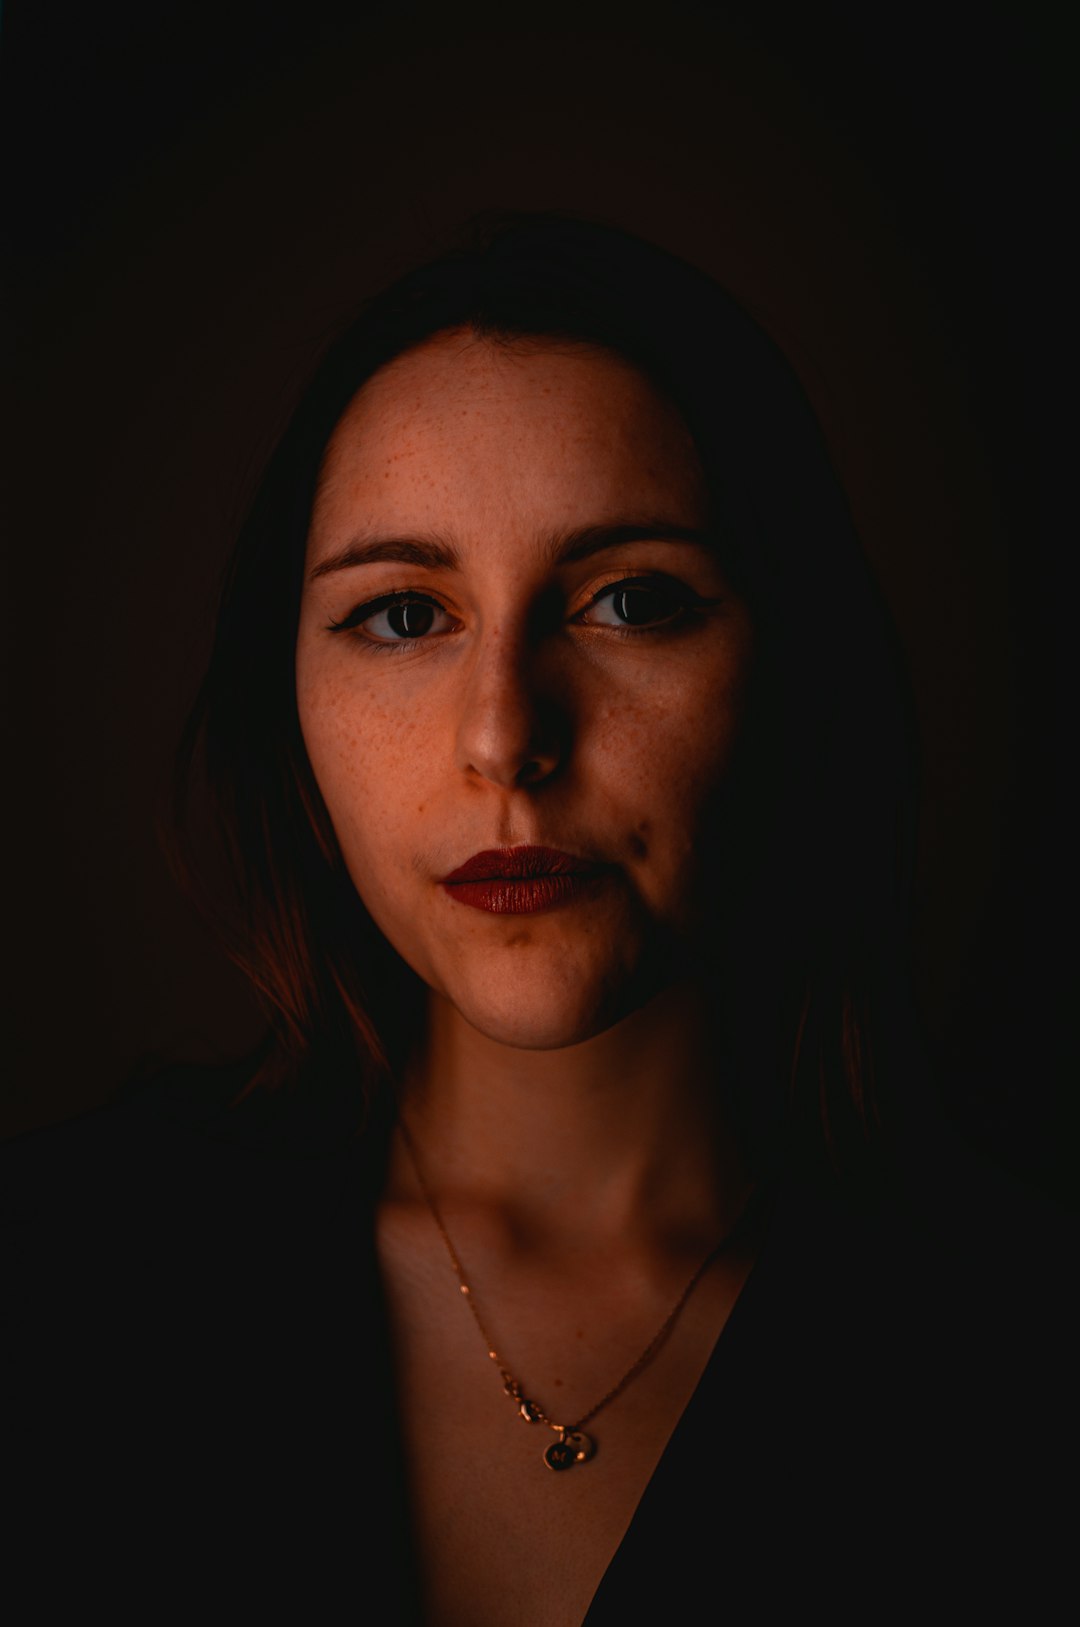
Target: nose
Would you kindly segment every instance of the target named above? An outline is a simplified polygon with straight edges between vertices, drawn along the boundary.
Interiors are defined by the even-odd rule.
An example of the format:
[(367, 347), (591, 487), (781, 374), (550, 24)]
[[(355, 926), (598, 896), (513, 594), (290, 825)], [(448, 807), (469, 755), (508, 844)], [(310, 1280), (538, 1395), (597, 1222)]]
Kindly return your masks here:
[(556, 771), (566, 755), (569, 725), (541, 673), (541, 652), (526, 632), (516, 637), (509, 629), (493, 627), (479, 646), (468, 677), (458, 727), (458, 759), (465, 772), (505, 788), (539, 785)]

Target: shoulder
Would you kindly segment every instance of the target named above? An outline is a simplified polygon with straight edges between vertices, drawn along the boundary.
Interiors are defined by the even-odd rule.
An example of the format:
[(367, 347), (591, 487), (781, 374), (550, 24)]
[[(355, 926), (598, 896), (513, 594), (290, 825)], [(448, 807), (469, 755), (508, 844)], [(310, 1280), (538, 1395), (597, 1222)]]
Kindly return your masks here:
[(55, 1342), (92, 1319), (115, 1343), (184, 1310), (188, 1320), (238, 1328), (243, 1315), (252, 1323), (268, 1314), (276, 1299), (301, 1296), (312, 1259), (329, 1272), (348, 1239), (355, 1256), (365, 1237), (363, 1214), (374, 1200), (374, 1174), (368, 1140), (331, 1117), (301, 1086), (276, 1092), (250, 1088), (251, 1069), (240, 1064), (227, 1067), (176, 1066), (120, 1091), (109, 1104), (72, 1120), (15, 1138), (0, 1149), (0, 1236), (7, 1290), (5, 1318), (35, 1342)]
[(1071, 1277), (1080, 1231), (1079, 1218), (1000, 1163), (952, 1135), (941, 1137), (905, 1170), (890, 1219), (898, 1247), (910, 1251), (919, 1271), (936, 1288), (940, 1302), (953, 1308), (952, 1322), (963, 1321), (984, 1344), (984, 1363), (992, 1364), (996, 1350), (1015, 1363), (1064, 1333), (1062, 1287)]
[(358, 1098), (351, 1119), (338, 1105), (333, 1112), (317, 1082), (301, 1081), (272, 1090), (257, 1084), (255, 1064), (246, 1059), (222, 1065), (178, 1064), (163, 1067), (121, 1086), (106, 1104), (68, 1120), (12, 1138), (0, 1148), (0, 1210), (7, 1221), (73, 1218), (76, 1213), (103, 1216), (127, 1209), (133, 1197), (154, 1207), (174, 1197), (177, 1184), (206, 1202), (236, 1182), (247, 1188), (309, 1167), (316, 1180), (316, 1171), (355, 1152), (363, 1119)]
[[(49, 1544), (85, 1550), (114, 1595), (126, 1598), (176, 1572), (193, 1588), (263, 1588), (267, 1606), (290, 1584), (315, 1589), (328, 1545), (350, 1555), (365, 1521), (381, 1533), (375, 1547), (391, 1556), (401, 1545), (393, 1450), (380, 1418), (391, 1419), (392, 1373), (369, 1215), (372, 1195), (361, 1146), (318, 1106), (294, 1094), (246, 1092), (246, 1069), (166, 1069), (91, 1114), (16, 1139), (0, 1150), (6, 1262), (3, 1303), (4, 1362), (18, 1406), (7, 1446), (28, 1527), (40, 1539), (38, 1508), (49, 1508)], [(377, 1498), (341, 1500), (335, 1454), (344, 1439), (355, 1456), (369, 1446), (381, 1466)], [(124, 1562), (115, 1561), (117, 1531), (124, 1533)]]
[(876, 1166), (854, 1183), (790, 1192), (779, 1216), (776, 1268), (770, 1278), (778, 1315), (813, 1331), (813, 1343), (800, 1367), (801, 1382), (833, 1395), (837, 1414), (854, 1410), (876, 1419), (902, 1453), (920, 1441), (930, 1462), (952, 1444), (975, 1464), (994, 1452), (1020, 1462), (1025, 1434), (1060, 1431), (1069, 1403), (1077, 1342), (1065, 1289), (1075, 1273), (1077, 1221), (1005, 1171), (960, 1144), (943, 1142), (917, 1157)]
[(199, 1390), (208, 1406), (228, 1372), (283, 1369), (304, 1359), (303, 1344), (344, 1338), (336, 1323), (347, 1318), (349, 1338), (361, 1337), (380, 1307), (370, 1214), (375, 1200), (373, 1152), (364, 1136), (346, 1132), (299, 1088), (281, 1093), (249, 1091), (250, 1069), (187, 1067), (165, 1069), (92, 1113), (15, 1139), (0, 1150), (0, 1231), (5, 1289), (2, 1311), (7, 1348), (35, 1378), (49, 1371), (60, 1388), (78, 1371), (121, 1406), (118, 1375), (126, 1375), (124, 1407), (130, 1412), (133, 1373), (156, 1374), (174, 1385)]
[[(1073, 1440), (1076, 1340), (1064, 1311), (1075, 1258), (1076, 1224), (1026, 1185), (963, 1146), (943, 1142), (927, 1154), (871, 1173), (854, 1186), (793, 1196), (786, 1214), (777, 1293), (781, 1311), (767, 1319), (753, 1356), (770, 1381), (766, 1411), (780, 1423), (775, 1458), (785, 1460), (784, 1482), (802, 1493), (802, 1508), (810, 1509), (820, 1466), (829, 1465), (822, 1506), (809, 1520), (822, 1553), (841, 1531), (866, 1560), (849, 1579), (878, 1591), (904, 1555), (911, 1581), (927, 1584), (934, 1571), (987, 1601), (1023, 1587), (1042, 1598), (1033, 1578), (1052, 1574), (1059, 1506), (1046, 1474), (1045, 1442)], [(918, 1553), (910, 1549), (912, 1521), (918, 1522)]]

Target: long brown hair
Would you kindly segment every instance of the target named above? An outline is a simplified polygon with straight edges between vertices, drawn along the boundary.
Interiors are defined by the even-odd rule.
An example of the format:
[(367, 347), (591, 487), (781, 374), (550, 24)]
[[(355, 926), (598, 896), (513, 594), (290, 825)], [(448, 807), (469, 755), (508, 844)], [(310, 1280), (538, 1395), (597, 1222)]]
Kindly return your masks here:
[(269, 1028), (253, 1083), (334, 1077), (362, 1103), (393, 1073), (418, 1015), (419, 982), (375, 929), (352, 886), (306, 756), (297, 717), (293, 665), (306, 536), (323, 451), (348, 400), (379, 367), (438, 332), (465, 326), (494, 339), (539, 336), (601, 345), (631, 361), (675, 402), (694, 436), (711, 494), (718, 545), (755, 621), (757, 653), (747, 737), (715, 885), (717, 928), (708, 975), (716, 985), (729, 1074), (738, 1080), (744, 1120), (760, 1138), (783, 1124), (797, 1145), (861, 1143), (873, 1125), (883, 1069), (901, 1050), (914, 815), (911, 713), (894, 634), (867, 569), (817, 423), (792, 370), (760, 327), (708, 277), (663, 251), (611, 228), (559, 215), (516, 215), (475, 226), (463, 244), (371, 299), (322, 360), (267, 468), (227, 572), (211, 661), (184, 735), (177, 776), (176, 815), (181, 870), (197, 886), (191, 811), (198, 782), (228, 860), (231, 887), (203, 888), (203, 903), (265, 1006)]

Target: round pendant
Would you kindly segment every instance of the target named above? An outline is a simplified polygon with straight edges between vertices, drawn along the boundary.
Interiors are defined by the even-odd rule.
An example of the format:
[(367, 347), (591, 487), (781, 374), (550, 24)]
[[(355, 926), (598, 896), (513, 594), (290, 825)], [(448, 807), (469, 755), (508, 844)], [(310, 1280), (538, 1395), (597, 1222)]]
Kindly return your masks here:
[(576, 1462), (587, 1462), (595, 1455), (596, 1449), (595, 1443), (590, 1436), (580, 1430), (564, 1430), (563, 1435), (563, 1443), (571, 1448), (574, 1452)]
[(563, 1470), (574, 1466), (578, 1460), (575, 1448), (563, 1439), (551, 1444), (544, 1453), (544, 1461), (551, 1470)]

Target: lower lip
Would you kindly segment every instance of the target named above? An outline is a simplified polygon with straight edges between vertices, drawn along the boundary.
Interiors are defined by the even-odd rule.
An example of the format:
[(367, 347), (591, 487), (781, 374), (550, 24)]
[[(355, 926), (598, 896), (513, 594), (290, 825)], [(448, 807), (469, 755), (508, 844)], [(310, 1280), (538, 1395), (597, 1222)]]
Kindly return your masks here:
[(444, 883), (445, 891), (458, 902), (493, 914), (512, 915), (539, 913), (574, 902), (594, 887), (602, 873), (595, 870), (520, 878), (501, 877), (482, 880)]

